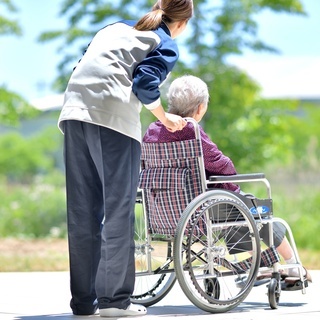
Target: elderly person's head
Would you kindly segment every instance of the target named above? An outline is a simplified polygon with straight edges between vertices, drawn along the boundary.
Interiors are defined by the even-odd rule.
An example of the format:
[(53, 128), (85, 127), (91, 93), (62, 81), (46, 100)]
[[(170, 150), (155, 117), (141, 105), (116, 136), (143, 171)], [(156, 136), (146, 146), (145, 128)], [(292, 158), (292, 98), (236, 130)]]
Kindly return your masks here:
[(168, 112), (179, 115), (182, 117), (190, 117), (194, 118), (198, 122), (201, 120), (207, 109), (209, 98), (208, 88), (205, 82), (199, 78), (191, 75), (185, 75), (174, 80), (170, 86), (168, 92)]

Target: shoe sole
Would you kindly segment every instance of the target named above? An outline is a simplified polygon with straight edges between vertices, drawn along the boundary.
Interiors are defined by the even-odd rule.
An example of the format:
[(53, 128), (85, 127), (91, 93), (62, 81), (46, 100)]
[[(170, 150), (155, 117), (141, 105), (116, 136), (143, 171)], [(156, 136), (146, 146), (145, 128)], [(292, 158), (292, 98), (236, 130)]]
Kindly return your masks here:
[(147, 313), (146, 310), (129, 310), (114, 308), (108, 308), (104, 309), (100, 309), (99, 312), (101, 317), (116, 317), (135, 316), (141, 316), (146, 314)]

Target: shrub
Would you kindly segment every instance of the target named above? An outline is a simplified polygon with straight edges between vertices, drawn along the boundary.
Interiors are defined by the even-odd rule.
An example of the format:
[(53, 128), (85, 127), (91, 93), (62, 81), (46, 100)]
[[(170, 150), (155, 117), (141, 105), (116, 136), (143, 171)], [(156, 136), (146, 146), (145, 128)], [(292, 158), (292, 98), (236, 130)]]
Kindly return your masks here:
[(61, 147), (61, 135), (56, 128), (49, 127), (35, 135), (28, 137), (24, 137), (21, 133), (15, 132), (11, 132), (0, 136), (0, 149), (4, 151), (0, 153), (0, 176), (3, 175), (10, 179), (11, 181), (28, 182), (37, 174), (46, 174), (52, 172), (57, 166), (57, 149)]
[[(64, 237), (66, 234), (66, 213), (64, 179), (62, 172), (53, 172), (49, 177), (40, 176), (36, 177), (33, 182), (27, 185), (9, 183), (5, 181), (1, 184), (0, 191), (0, 196), (2, 200), (0, 211), (1, 220), (0, 221), (0, 237), (32, 237), (36, 238), (52, 236), (55, 237)], [(49, 181), (53, 179), (60, 182), (54, 184)]]

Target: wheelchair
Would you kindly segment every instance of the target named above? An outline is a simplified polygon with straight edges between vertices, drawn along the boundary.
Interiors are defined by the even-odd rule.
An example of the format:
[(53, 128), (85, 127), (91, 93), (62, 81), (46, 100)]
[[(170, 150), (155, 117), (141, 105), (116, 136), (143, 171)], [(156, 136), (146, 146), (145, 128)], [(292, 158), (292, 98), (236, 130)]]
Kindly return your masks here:
[[(194, 125), (196, 139), (166, 143), (142, 143), (140, 183), (137, 195), (135, 219), (135, 265), (136, 269), (135, 286), (131, 301), (148, 307), (158, 302), (167, 295), (177, 280), (186, 297), (198, 308), (211, 313), (220, 313), (230, 311), (244, 301), (254, 286), (259, 285), (257, 276), (262, 272), (272, 274), (267, 280), (268, 299), (271, 309), (277, 309), (282, 290), (300, 290), (304, 293), (308, 283), (303, 276), (303, 270), (290, 227), (284, 220), (273, 216), (273, 211), (270, 184), (263, 173), (247, 174), (240, 174), (229, 176), (213, 176), (207, 179), (205, 173), (198, 122), (190, 118), (185, 119)], [(291, 265), (281, 264), (273, 240), (273, 227), (275, 223), (282, 225), (285, 229), (294, 252), (296, 263)], [(261, 182), (266, 190), (266, 197), (262, 199), (217, 188), (222, 183), (238, 183)], [(280, 271), (294, 266), (299, 268), (300, 278), (287, 282)], [(262, 251), (264, 245), (259, 237), (261, 228), (267, 228), (269, 236), (268, 247)], [(261, 280), (260, 284), (266, 284), (265, 280)]]

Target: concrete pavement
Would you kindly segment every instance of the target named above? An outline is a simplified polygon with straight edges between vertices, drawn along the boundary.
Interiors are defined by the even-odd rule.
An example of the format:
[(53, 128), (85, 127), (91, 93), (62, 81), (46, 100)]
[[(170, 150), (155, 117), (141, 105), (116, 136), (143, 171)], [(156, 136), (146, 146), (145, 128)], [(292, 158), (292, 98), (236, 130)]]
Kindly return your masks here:
[[(266, 319), (275, 320), (279, 319), (283, 320), (320, 319), (320, 271), (311, 270), (313, 281), (306, 290), (306, 294), (302, 294), (301, 291), (290, 292), (286, 291), (281, 293), (279, 308), (272, 311), (269, 306), (266, 285), (254, 287), (244, 302), (230, 312), (221, 314), (212, 314), (204, 312), (193, 305), (185, 296), (177, 283), (167, 296), (158, 303), (148, 309), (148, 315), (141, 317), (128, 317), (124, 319), (143, 319), (147, 320), (156, 319), (168, 319), (189, 320), (193, 319), (236, 320), (240, 319), (251, 320), (259, 320)], [(28, 272), (26, 273), (0, 273), (0, 320), (51, 320), (102, 319), (99, 315), (89, 316), (73, 316), (69, 307), (70, 294), (69, 289), (69, 272)]]

